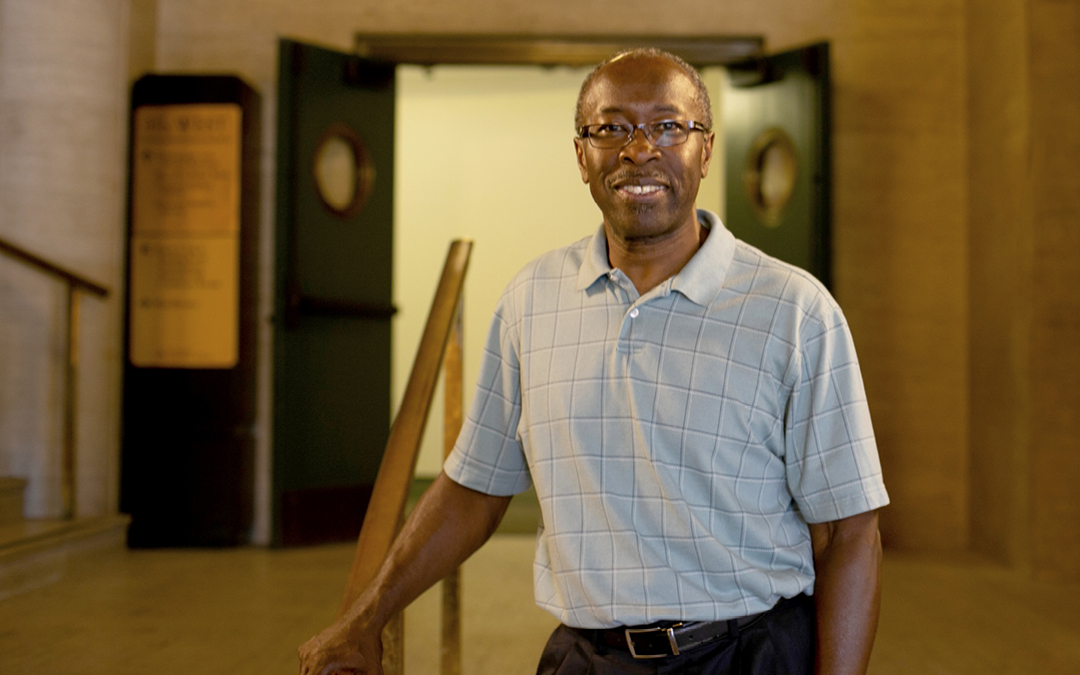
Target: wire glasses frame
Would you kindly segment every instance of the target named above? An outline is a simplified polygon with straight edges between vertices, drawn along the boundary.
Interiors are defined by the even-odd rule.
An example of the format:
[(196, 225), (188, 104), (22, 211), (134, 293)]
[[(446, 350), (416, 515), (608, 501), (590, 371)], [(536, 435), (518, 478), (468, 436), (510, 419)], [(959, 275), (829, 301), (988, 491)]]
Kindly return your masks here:
[(673, 120), (643, 123), (632, 125), (624, 123), (610, 123), (586, 125), (579, 129), (579, 137), (587, 140), (592, 147), (599, 149), (619, 149), (631, 143), (635, 132), (639, 129), (643, 131), (648, 141), (655, 147), (672, 147), (686, 143), (691, 131), (711, 132), (709, 128), (703, 124), (692, 120), (683, 121)]

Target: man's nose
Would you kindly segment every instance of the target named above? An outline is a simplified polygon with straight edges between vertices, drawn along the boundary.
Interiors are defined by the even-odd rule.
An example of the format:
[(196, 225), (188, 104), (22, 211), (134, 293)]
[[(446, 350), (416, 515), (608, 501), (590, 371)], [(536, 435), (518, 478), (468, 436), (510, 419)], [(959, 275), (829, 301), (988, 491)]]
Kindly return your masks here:
[[(645, 161), (651, 158), (659, 155), (659, 149), (651, 141), (643, 128), (639, 127), (632, 128), (628, 141), (621, 150), (621, 155), (628, 161), (636, 162)], [(637, 133), (640, 132), (640, 138)]]

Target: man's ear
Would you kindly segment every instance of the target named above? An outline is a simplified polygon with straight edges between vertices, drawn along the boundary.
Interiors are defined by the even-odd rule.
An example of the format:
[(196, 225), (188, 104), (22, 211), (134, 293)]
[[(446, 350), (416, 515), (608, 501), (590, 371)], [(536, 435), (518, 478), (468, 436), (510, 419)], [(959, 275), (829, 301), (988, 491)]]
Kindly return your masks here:
[(701, 159), (701, 177), (703, 178), (707, 176), (709, 167), (711, 163), (711, 159), (714, 141), (715, 137), (715, 133), (710, 131), (706, 136), (705, 141), (703, 145)]
[(574, 138), (575, 151), (577, 162), (581, 177), (584, 183), (588, 184), (589, 180), (585, 156), (584, 140), (581, 138)]

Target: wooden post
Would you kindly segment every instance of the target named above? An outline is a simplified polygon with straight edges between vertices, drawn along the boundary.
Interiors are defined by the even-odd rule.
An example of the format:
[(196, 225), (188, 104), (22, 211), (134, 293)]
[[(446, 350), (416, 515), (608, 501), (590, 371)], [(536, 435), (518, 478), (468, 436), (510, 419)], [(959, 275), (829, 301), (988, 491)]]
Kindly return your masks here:
[(63, 416), (63, 432), (61, 486), (63, 505), (63, 518), (72, 520), (76, 515), (76, 460), (75, 456), (79, 359), (79, 330), (80, 312), (79, 295), (73, 284), (69, 282), (67, 286), (67, 309), (66, 371)]
[[(463, 297), (458, 302), (444, 360), (444, 456), (449, 456), (462, 427), (463, 377)], [(441, 650), (440, 675), (461, 675), (460, 572), (460, 568), (456, 568), (442, 581), (441, 638)]]
[(384, 628), (382, 637), (383, 647), (382, 666), (384, 675), (403, 675), (404, 671), (404, 612), (398, 612), (388, 623)]

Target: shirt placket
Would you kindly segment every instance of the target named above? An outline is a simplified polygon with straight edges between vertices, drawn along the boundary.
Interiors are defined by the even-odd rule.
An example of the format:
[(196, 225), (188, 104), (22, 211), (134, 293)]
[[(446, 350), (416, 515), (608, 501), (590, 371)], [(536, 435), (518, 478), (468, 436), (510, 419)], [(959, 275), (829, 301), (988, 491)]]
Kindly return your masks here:
[(670, 292), (671, 279), (652, 289), (644, 295), (639, 295), (636, 288), (626, 275), (617, 269), (609, 272), (608, 276), (613, 285), (613, 289), (624, 309), (621, 320), (617, 349), (619, 353), (632, 354), (643, 346), (640, 341), (635, 340), (636, 326), (640, 320), (647, 304), (658, 298), (667, 296)]
[(612, 290), (617, 298), (622, 311), (616, 348), (618, 353), (626, 355), (631, 354), (635, 348), (633, 337), (634, 322), (640, 315), (644, 298), (638, 294), (637, 290), (627, 276), (617, 269), (615, 269), (608, 273), (608, 277), (612, 285)]

